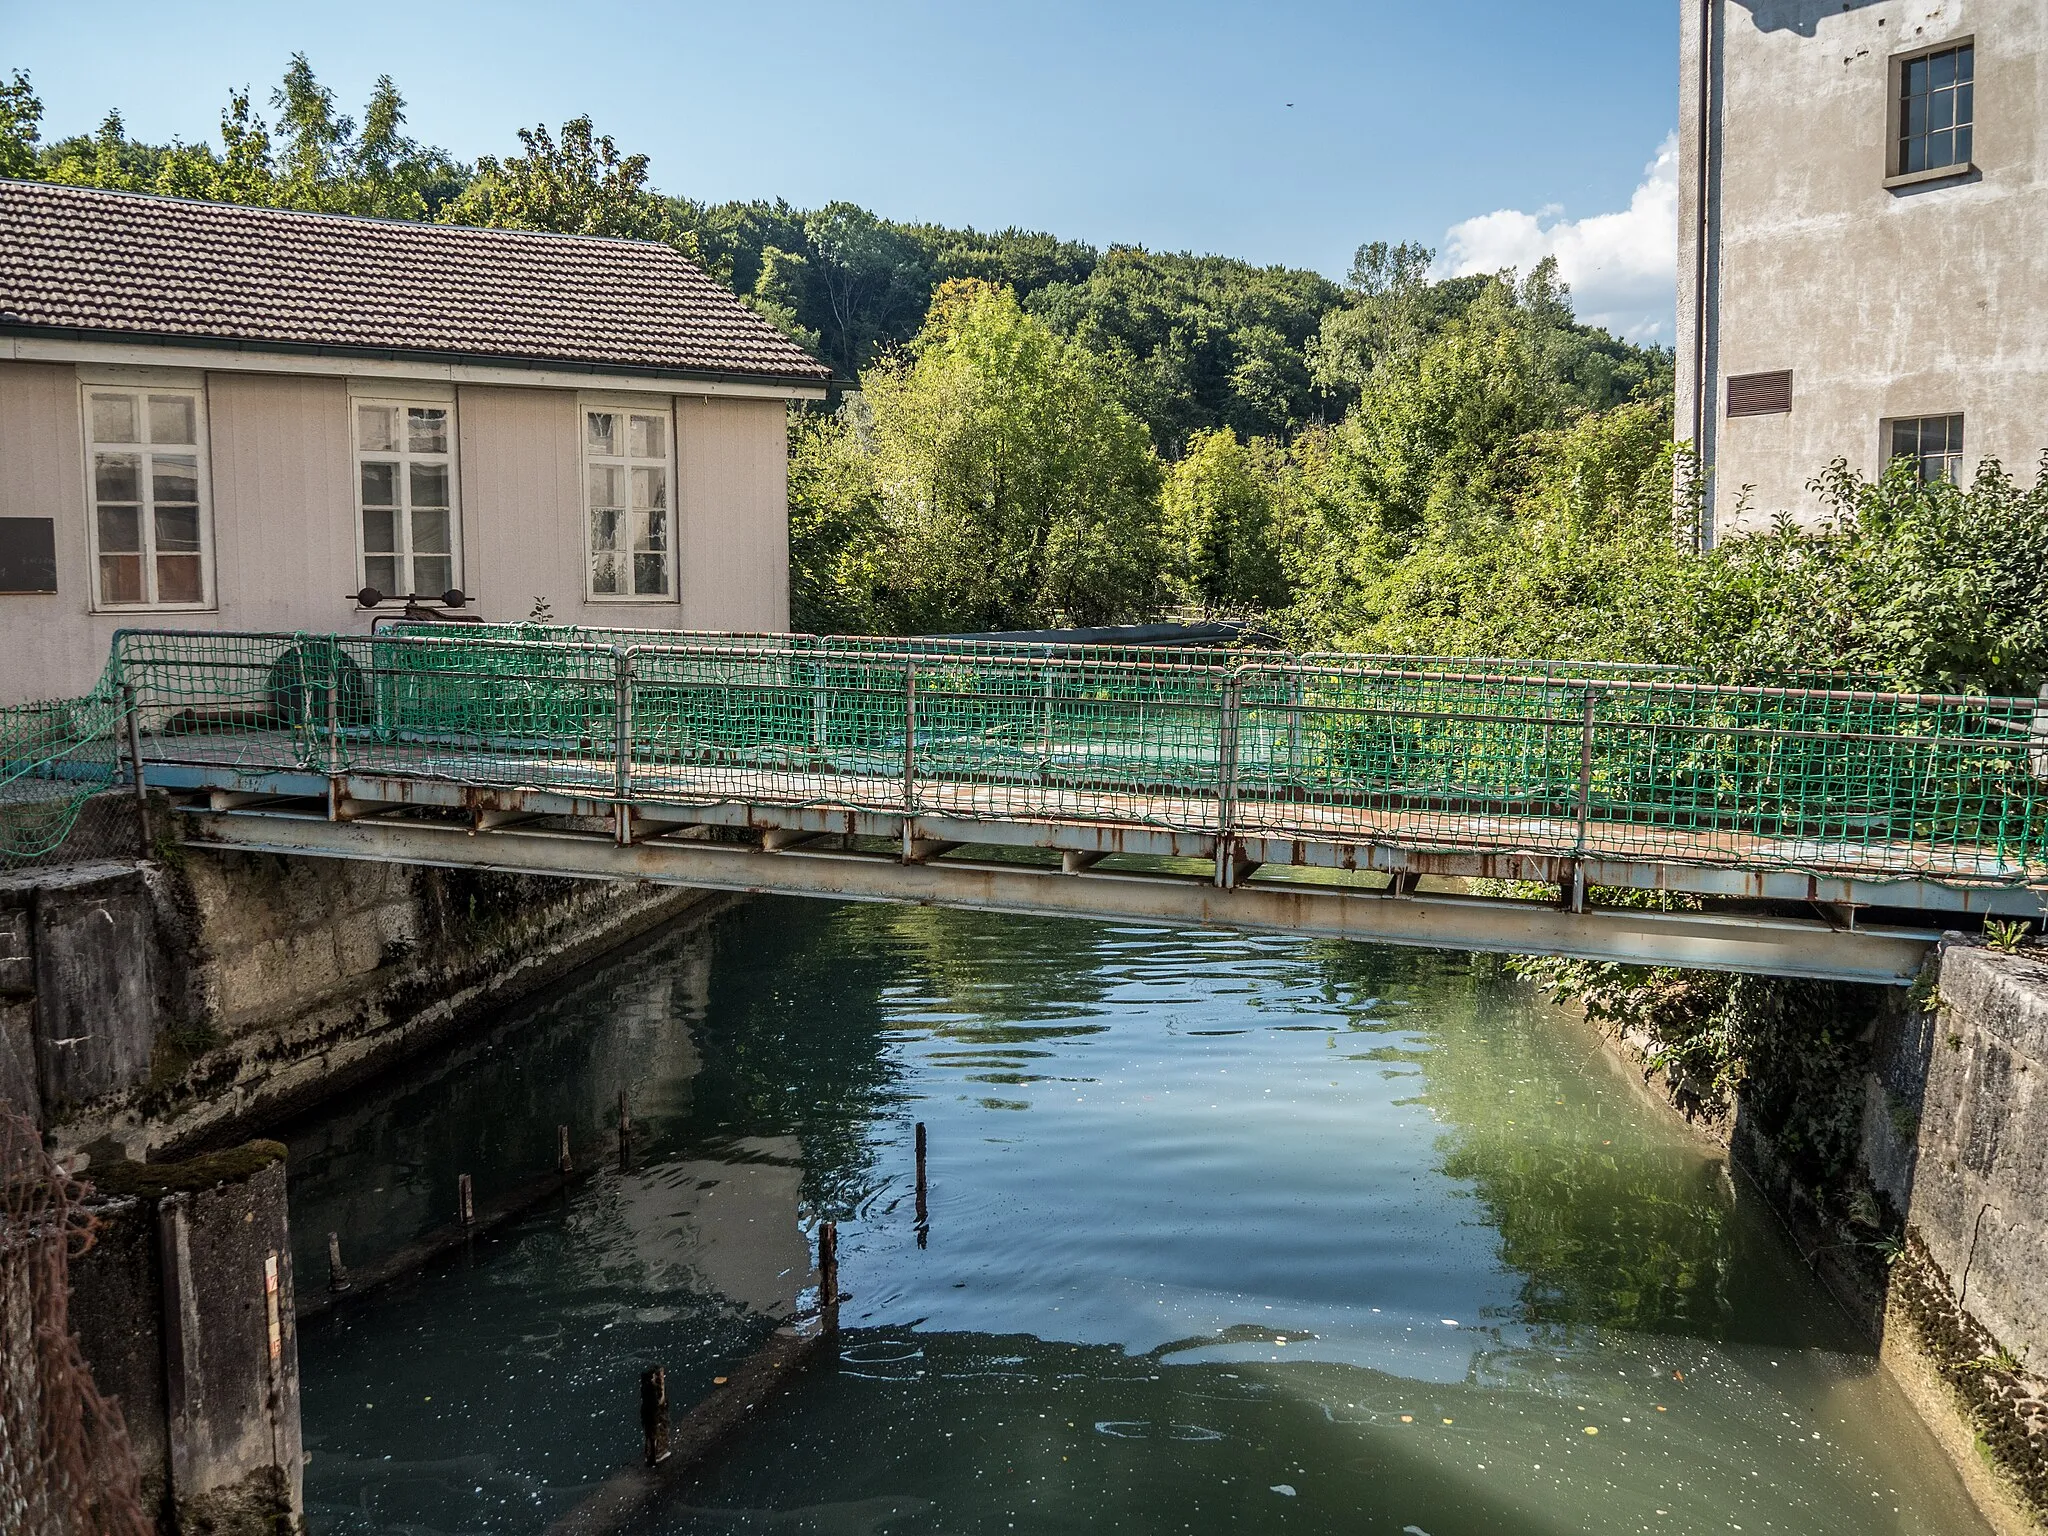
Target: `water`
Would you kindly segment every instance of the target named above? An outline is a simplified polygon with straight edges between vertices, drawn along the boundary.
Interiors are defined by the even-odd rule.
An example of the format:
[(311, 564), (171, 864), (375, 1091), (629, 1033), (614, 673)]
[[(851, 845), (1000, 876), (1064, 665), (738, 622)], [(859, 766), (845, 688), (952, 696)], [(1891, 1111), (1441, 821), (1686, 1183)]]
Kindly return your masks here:
[[(840, 1220), (845, 1333), (837, 1351), (633, 1531), (906, 1533), (1297, 1531), (1454, 1536), (1580, 1532), (1978, 1533), (1986, 1530), (1930, 1439), (1790, 1251), (1758, 1200), (1658, 1108), (1582, 1026), (1485, 961), (1359, 946), (910, 909), (761, 901), (615, 957), (469, 1047), (341, 1107), (292, 1138), (299, 1285), (320, 1284), (330, 1227), (360, 1264), (448, 1217), (456, 1173), (474, 1171), (481, 1201), (553, 1165), (556, 1123), (602, 1147), (624, 1087), (640, 1128), (630, 1172), (609, 1167), (459, 1255), (302, 1331), (308, 1496), (316, 1533), (544, 1532), (638, 1453), (637, 1374), (663, 1362), (680, 1411), (815, 1294), (806, 1234), (821, 1215)], [(930, 1219), (921, 1233), (913, 1204), (912, 1123), (930, 1132)]]

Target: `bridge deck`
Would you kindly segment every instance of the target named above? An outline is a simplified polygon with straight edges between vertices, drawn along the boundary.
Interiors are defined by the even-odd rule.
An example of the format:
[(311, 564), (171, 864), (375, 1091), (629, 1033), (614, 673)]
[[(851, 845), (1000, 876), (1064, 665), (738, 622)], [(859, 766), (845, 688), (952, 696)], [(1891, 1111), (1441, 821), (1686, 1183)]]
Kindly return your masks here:
[[(409, 783), (556, 793), (587, 801), (676, 809), (725, 805), (951, 819), (971, 823), (1066, 823), (1162, 830), (1213, 839), (1225, 833), (1223, 809), (1215, 796), (1134, 791), (1054, 778), (1042, 783), (967, 782), (920, 774), (906, 787), (904, 777), (820, 769), (778, 770), (736, 765), (635, 762), (623, 795), (614, 758), (589, 752), (537, 755), (464, 744), (457, 752), (427, 744), (381, 743), (346, 754), (347, 774), (384, 783), (393, 803), (419, 798), (400, 787)], [(1449, 812), (1440, 805), (1410, 806), (1239, 795), (1230, 802), (1227, 834), (1258, 841), (1588, 859), (1615, 862), (1792, 871), (1831, 877), (1972, 885), (2048, 884), (2048, 867), (1989, 850), (1884, 839), (1857, 842), (1759, 835), (1737, 827), (1691, 828), (1638, 820)], [(266, 775), (324, 773), (323, 766), (295, 748), (290, 732), (250, 732), (223, 737), (151, 736), (143, 745), (153, 779), (169, 786), (249, 790)], [(199, 771), (180, 776), (158, 771), (175, 766)]]

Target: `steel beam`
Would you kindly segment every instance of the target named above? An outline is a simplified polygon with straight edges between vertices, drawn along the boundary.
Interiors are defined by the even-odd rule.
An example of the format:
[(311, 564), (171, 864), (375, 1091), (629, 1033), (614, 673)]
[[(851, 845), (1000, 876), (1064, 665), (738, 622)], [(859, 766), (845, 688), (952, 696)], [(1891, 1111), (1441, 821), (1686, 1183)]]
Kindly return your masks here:
[[(1242, 864), (1535, 883), (1573, 888), (1581, 871), (1586, 886), (1662, 891), (1745, 900), (1820, 904), (1840, 908), (1887, 908), (1956, 915), (2038, 918), (2048, 914), (2048, 894), (2022, 887), (1941, 883), (1930, 879), (1821, 875), (1793, 869), (1740, 869), (1688, 863), (1326, 841), (1240, 833), (1235, 843)], [(1150, 826), (1084, 821), (1008, 822), (830, 806), (731, 801), (703, 804), (637, 799), (631, 805), (637, 836), (654, 836), (654, 825), (731, 827), (761, 834), (822, 834), (884, 838), (897, 842), (1009, 847), (1104, 857), (1117, 854), (1217, 861), (1218, 839), (1212, 834)], [(612, 816), (616, 802), (606, 797), (529, 788), (464, 785), (447, 781), (351, 772), (336, 780), (343, 801), (444, 808), (469, 815)], [(152, 787), (225, 796), (326, 798), (330, 782), (317, 773), (247, 770), (225, 765), (149, 763), (145, 780)], [(216, 798), (216, 809), (237, 808), (248, 801)]]
[(193, 811), (187, 840), (200, 847), (423, 864), (582, 878), (634, 879), (732, 891), (879, 902), (907, 902), (992, 911), (1262, 931), (1432, 948), (1534, 954), (1895, 985), (1910, 984), (1938, 936), (1927, 931), (1866, 928), (1849, 933), (1812, 920), (1595, 908), (1576, 913), (1545, 903), (1489, 898), (1414, 894), (1399, 900), (1294, 882), (1250, 882), (1225, 891), (1206, 876), (1078, 871), (958, 860), (906, 865), (893, 855), (787, 849), (773, 854), (730, 844), (660, 840), (622, 845), (602, 834), (523, 830), (482, 833), (424, 822), (332, 822), (304, 814)]

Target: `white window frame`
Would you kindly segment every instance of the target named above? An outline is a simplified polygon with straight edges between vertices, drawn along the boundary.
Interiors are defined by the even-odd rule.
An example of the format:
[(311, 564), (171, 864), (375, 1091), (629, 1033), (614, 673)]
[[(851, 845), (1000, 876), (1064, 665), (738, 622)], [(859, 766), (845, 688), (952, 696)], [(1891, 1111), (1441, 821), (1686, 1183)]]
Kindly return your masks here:
[[(675, 404), (672, 397), (578, 396), (576, 426), (579, 454), (578, 515), (581, 526), (585, 600), (595, 603), (674, 604), (680, 602), (679, 535), (679, 475)], [(591, 493), (594, 466), (620, 467), (626, 477), (629, 527), (633, 469), (658, 466), (665, 470), (667, 491), (665, 566), (665, 592), (599, 592), (596, 587), (596, 560)], [(607, 456), (592, 451), (588, 417), (597, 412), (655, 417), (663, 422), (664, 454), (660, 459), (633, 457), (630, 452), (630, 426), (618, 445), (621, 451)], [(630, 546), (626, 551), (628, 572), (634, 568)]]
[[(347, 426), (351, 448), (351, 493), (354, 510), (355, 561), (359, 588), (371, 585), (367, 567), (372, 556), (366, 547), (366, 512), (363, 491), (363, 468), (366, 463), (395, 463), (398, 467), (398, 560), (408, 588), (413, 587), (413, 565), (419, 553), (414, 549), (411, 464), (445, 462), (448, 472), (450, 582), (441, 592), (379, 591), (387, 599), (415, 596), (438, 598), (449, 589), (465, 590), (459, 459), (459, 425), (456, 402), (450, 395), (432, 396), (421, 393), (372, 393), (351, 391), (347, 401)], [(409, 447), (405, 429), (408, 409), (439, 410), (446, 413), (446, 450), (441, 453), (414, 453)], [(362, 407), (391, 408), (399, 412), (399, 447), (387, 450), (363, 448), (359, 412)]]
[[(214, 550), (207, 399), (203, 383), (158, 383), (137, 379), (98, 383), (81, 381), (79, 394), (89, 566), (90, 608), (96, 612), (204, 612), (218, 609)], [(197, 530), (201, 594), (198, 601), (167, 602), (158, 600), (157, 543), (154, 478), (150, 467), (158, 448), (186, 450), (196, 461)], [(138, 517), (143, 599), (132, 602), (109, 601), (104, 595), (101, 568), (100, 505), (96, 468), (98, 454), (108, 451), (132, 451), (138, 456)], [(149, 397), (179, 397), (193, 404), (193, 444), (104, 443), (96, 439), (94, 397), (123, 395), (134, 402), (138, 438), (148, 438)]]

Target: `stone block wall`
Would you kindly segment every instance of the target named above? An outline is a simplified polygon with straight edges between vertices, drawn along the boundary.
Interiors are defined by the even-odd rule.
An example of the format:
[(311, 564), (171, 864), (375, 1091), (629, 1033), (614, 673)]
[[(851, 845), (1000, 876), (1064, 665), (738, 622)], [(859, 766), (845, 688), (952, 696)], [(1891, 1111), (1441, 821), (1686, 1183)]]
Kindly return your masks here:
[(2048, 1096), (2048, 954), (2037, 948), (2004, 955), (1981, 945), (1951, 941), (1943, 945), (1935, 988), (1924, 1007), (1902, 1008), (1881, 1033), (1865, 1116), (1864, 1162), (1872, 1180), (1916, 1231), (1962, 1307), (2008, 1350), (2040, 1369), (2048, 1364)]
[(0, 1098), (25, 1108), (57, 1150), (94, 1160), (173, 1156), (249, 1135), (378, 1071), (707, 898), (701, 893), (667, 887), (186, 849), (164, 840), (156, 857), (34, 869), (0, 877)]

